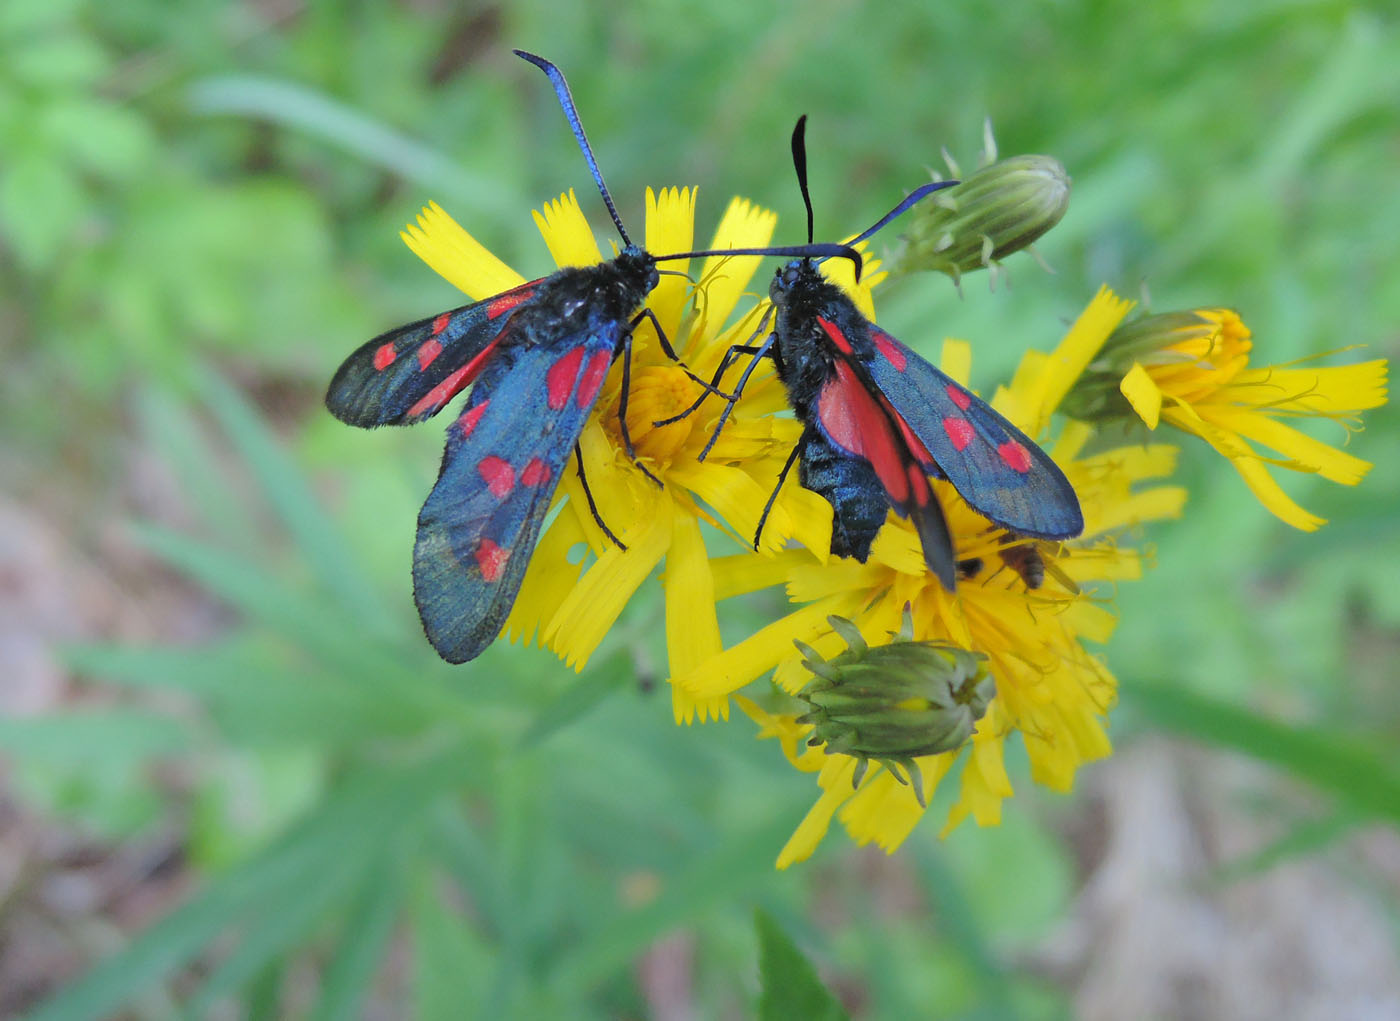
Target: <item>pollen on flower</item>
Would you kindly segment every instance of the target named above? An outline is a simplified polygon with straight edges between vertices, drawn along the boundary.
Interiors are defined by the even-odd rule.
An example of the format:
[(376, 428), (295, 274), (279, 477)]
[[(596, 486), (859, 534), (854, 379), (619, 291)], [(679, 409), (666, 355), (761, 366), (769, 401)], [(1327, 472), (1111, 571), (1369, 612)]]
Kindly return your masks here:
[[(675, 365), (650, 365), (633, 372), (626, 417), (628, 430), (638, 457), (656, 465), (667, 466), (686, 444), (702, 417), (695, 412), (675, 422), (660, 426), (653, 424), (677, 415), (686, 410), (700, 394), (700, 387)], [(613, 430), (617, 430), (617, 417), (615, 413), (602, 419)]]

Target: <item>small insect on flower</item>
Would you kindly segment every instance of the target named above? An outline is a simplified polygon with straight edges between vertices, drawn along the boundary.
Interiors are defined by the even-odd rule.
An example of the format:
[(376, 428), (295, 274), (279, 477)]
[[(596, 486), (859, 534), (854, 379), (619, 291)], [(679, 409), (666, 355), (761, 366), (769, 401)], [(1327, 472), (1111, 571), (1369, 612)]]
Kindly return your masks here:
[[(950, 592), (955, 589), (958, 566), (946, 520), (928, 478), (946, 478), (972, 508), (995, 524), (1027, 537), (1067, 539), (1083, 531), (1083, 517), (1074, 489), (1054, 461), (1002, 415), (863, 316), (848, 296), (820, 273), (811, 257), (800, 257), (779, 269), (769, 290), (776, 316), (773, 332), (760, 346), (735, 346), (729, 357), (752, 356), (733, 392), (738, 395), (761, 357), (772, 357), (794, 411), (806, 427), (779, 478), (778, 488), (797, 459), (800, 485), (823, 496), (834, 508), (831, 552), (865, 562), (888, 509), (914, 522), (928, 567)], [(812, 210), (807, 183), (803, 116), (791, 136), (793, 159), (808, 216), (808, 238), (812, 236)], [(947, 181), (922, 186), (851, 243), (864, 240), (926, 195), (959, 182)]]
[[(449, 426), (441, 472), (419, 515), (413, 567), (415, 601), (429, 641), (444, 659), (458, 664), (477, 657), (499, 634), (517, 595), (560, 476), (591, 413), (613, 360), (623, 357), (623, 382), (618, 426), (629, 456), (635, 457), (626, 424), (632, 330), (650, 317), (668, 357), (679, 360), (644, 301), (659, 280), (657, 263), (696, 256), (741, 254), (849, 258), (858, 268), (860, 255), (846, 246), (830, 245), (651, 254), (631, 242), (602, 178), (562, 73), (548, 60), (516, 50), (548, 76), (624, 246), (612, 262), (564, 269), (470, 305), (453, 309), (382, 334), (356, 350), (338, 369), (325, 396), (328, 409), (343, 422), (364, 428), (420, 422), (436, 414), (468, 385), (475, 383), (464, 408)], [(602, 531), (618, 542), (601, 518)]]

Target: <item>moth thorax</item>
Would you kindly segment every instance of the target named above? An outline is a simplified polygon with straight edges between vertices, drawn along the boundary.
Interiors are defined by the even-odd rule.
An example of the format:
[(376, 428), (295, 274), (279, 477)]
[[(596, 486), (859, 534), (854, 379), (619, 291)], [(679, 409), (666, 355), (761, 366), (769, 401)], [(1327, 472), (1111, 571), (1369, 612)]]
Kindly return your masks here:
[[(674, 423), (656, 427), (653, 423), (678, 415), (691, 405), (700, 393), (700, 388), (677, 366), (666, 364), (641, 367), (633, 372), (626, 416), (628, 430), (639, 459), (654, 465), (669, 465), (677, 453), (689, 440), (700, 416), (696, 412)], [(602, 419), (612, 431), (617, 432), (617, 418), (615, 413)]]

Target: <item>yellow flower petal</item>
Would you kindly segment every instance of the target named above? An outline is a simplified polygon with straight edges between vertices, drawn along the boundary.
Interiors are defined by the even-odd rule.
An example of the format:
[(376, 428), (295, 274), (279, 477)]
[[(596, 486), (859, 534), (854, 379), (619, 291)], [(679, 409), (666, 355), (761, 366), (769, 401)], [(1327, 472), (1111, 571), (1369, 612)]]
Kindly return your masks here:
[(799, 825), (778, 855), (775, 866), (781, 870), (810, 857), (828, 830), (832, 819), (838, 808), (854, 794), (849, 778), (854, 769), (855, 761), (846, 756), (840, 756), (848, 763), (843, 767), (846, 775), (843, 783), (840, 778), (826, 788)]
[(1130, 300), (1121, 299), (1105, 286), (1100, 289), (1047, 360), (1046, 371), (1040, 372), (1034, 386), (1025, 394), (1024, 405), (1031, 418), (1027, 432), (1033, 436), (1039, 435), (1048, 425), (1049, 419), (1071, 387), (1098, 352), (1109, 335), (1136, 303)]
[(1101, 644), (1107, 643), (1116, 627), (1118, 619), (1111, 610), (1087, 601), (1081, 600), (1072, 604), (1063, 611), (1064, 623), (1068, 624), (1083, 638)]
[(970, 386), (972, 347), (967, 341), (950, 338), (944, 338), (939, 362), (939, 366), (943, 372), (964, 387)]
[(640, 533), (629, 533), (629, 545), (626, 552), (613, 546), (602, 553), (564, 600), (545, 631), (545, 641), (570, 665), (580, 671), (613, 624), (632, 595), (665, 554), (672, 535), (672, 506), (669, 501), (657, 501), (655, 515)]
[[(894, 853), (924, 816), (925, 808), (920, 806), (911, 785), (901, 783), (887, 770), (882, 768), (867, 777), (854, 797), (843, 806), (838, 815), (838, 819), (858, 845), (863, 846), (873, 842), (887, 853)], [(954, 759), (951, 754), (927, 758), (933, 761)], [(935, 784), (924, 788), (925, 794), (931, 796)], [(926, 760), (918, 760), (917, 769)]]
[(526, 282), (525, 278), (492, 254), (451, 218), (436, 202), (427, 205), (420, 213), (416, 225), (409, 225), (400, 233), (405, 244), (437, 273), (474, 300), (482, 300)]
[(1150, 521), (1175, 519), (1180, 517), (1189, 494), (1185, 487), (1171, 486), (1159, 486), (1134, 493), (1114, 501), (1111, 506), (1096, 505), (1086, 510), (1086, 534), (1102, 534), (1121, 529), (1133, 528)]
[(1119, 384), (1120, 391), (1149, 429), (1156, 430), (1160, 419), (1163, 395), (1152, 377), (1141, 365), (1135, 363)]
[(1287, 495), (1269, 473), (1264, 464), (1250, 452), (1240, 453), (1240, 444), (1231, 436), (1214, 429), (1192, 429), (1227, 458), (1265, 508), (1289, 525), (1303, 531), (1314, 531), (1326, 523), (1325, 519), (1307, 512)]
[(571, 189), (555, 201), (546, 203), (542, 211), (533, 211), (533, 218), (554, 259), (560, 267), (593, 265), (603, 261), (593, 234), (575, 196), (575, 192)]
[(796, 638), (810, 642), (831, 631), (825, 617), (833, 613), (849, 617), (853, 615), (856, 601), (849, 597), (826, 600), (803, 608), (788, 616), (761, 629), (746, 639), (730, 647), (683, 676), (671, 680), (697, 697), (729, 694), (772, 669), (780, 662), (795, 655), (792, 640)]
[[(696, 197), (696, 190), (691, 188), (664, 188), (658, 196), (650, 187), (646, 189), (646, 250), (658, 256), (694, 250), (693, 231)], [(668, 338), (674, 341), (677, 337), (689, 285), (685, 278), (669, 272), (660, 276), (659, 282), (647, 298), (647, 305), (657, 317)], [(661, 268), (678, 273), (686, 273), (690, 260), (676, 260), (664, 263)]]
[(583, 569), (583, 563), (570, 564), (568, 558), (574, 547), (584, 542), (586, 538), (574, 514), (560, 513), (545, 531), (535, 548), (521, 586), (520, 592), (507, 620), (504, 632), (510, 640), (528, 643), (555, 614), (576, 583)]
[[(751, 542), (758, 523), (758, 518), (769, 493), (751, 476), (740, 468), (709, 462), (701, 464), (692, 462), (675, 466), (669, 475), (672, 480), (688, 489), (716, 511), (736, 532), (741, 541)], [(782, 533), (787, 523), (784, 514), (770, 519), (765, 525), (762, 541), (764, 550), (780, 549), (786, 538)]]
[(748, 553), (716, 558), (710, 562), (717, 601), (779, 585), (785, 584), (794, 565), (801, 562), (810, 562), (810, 555), (805, 550), (789, 549), (770, 557), (758, 557)]
[(1294, 463), (1288, 466), (1298, 470), (1316, 473), (1333, 482), (1346, 485), (1357, 485), (1373, 466), (1368, 462), (1339, 450), (1278, 421), (1255, 413), (1205, 406), (1200, 409), (1204, 418), (1224, 428), (1230, 429), (1283, 455)]
[[(722, 647), (715, 607), (714, 584), (698, 522), (688, 515), (676, 514), (673, 519), (672, 535), (663, 580), (665, 594), (667, 647), (670, 673), (673, 677), (687, 673), (703, 662), (719, 653)], [(712, 699), (698, 699), (678, 687), (673, 686), (673, 709), (677, 723), (690, 723), (697, 713), (702, 721), (727, 715), (727, 701), (722, 695)]]
[(832, 506), (825, 498), (804, 488), (790, 480), (780, 497), (779, 502), (785, 511), (791, 523), (791, 537), (806, 548), (822, 563), (827, 562), (830, 556), (832, 526), (834, 513)]
[(1247, 393), (1252, 389), (1259, 393), (1258, 405), (1301, 409), (1314, 414), (1333, 415), (1379, 407), (1386, 402), (1387, 362), (1382, 359), (1344, 366), (1293, 369), (1270, 367), (1242, 371), (1234, 378), (1232, 388)]
[[(706, 259), (702, 267), (696, 301), (700, 319), (692, 335), (702, 344), (709, 344), (722, 329), (762, 261), (762, 257), (712, 257)], [(757, 206), (745, 199), (733, 198), (722, 218), (710, 247), (716, 249), (763, 247), (769, 244), (777, 222), (777, 214)]]
[(1053, 459), (1062, 464), (1067, 464), (1079, 458), (1081, 452), (1094, 434), (1094, 429), (1089, 423), (1070, 420), (1066, 422), (1059, 436), (1048, 450)]

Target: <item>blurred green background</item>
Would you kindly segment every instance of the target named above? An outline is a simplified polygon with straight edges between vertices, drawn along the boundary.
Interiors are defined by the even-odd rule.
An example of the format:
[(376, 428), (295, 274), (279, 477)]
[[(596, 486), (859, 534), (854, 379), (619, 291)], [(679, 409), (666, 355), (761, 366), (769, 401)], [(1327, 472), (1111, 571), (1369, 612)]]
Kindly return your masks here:
[(665, 690), (658, 591), (645, 589), (581, 677), (538, 650), (498, 645), (468, 668), (446, 668), (423, 643), (408, 593), (413, 521), (439, 461), (440, 429), (361, 433), (330, 420), (319, 399), (338, 361), (369, 335), (461, 300), (401, 245), (396, 232), (432, 199), (529, 276), (551, 266), (527, 211), (572, 186), (605, 237), (601, 207), (547, 85), (510, 47), (545, 54), (564, 69), (624, 219), (640, 233), (644, 185), (698, 184), (700, 240), (735, 193), (780, 210), (779, 242), (799, 242), (803, 225), (786, 146), (793, 119), (806, 112), (818, 237), (861, 230), (950, 152), (972, 167), (991, 116), (1002, 153), (1053, 153), (1075, 178), (1069, 215), (1039, 246), (1056, 275), (1015, 256), (1010, 288), (916, 276), (882, 289), (881, 321), (930, 354), (949, 333), (975, 342), (974, 384), (988, 390), (1031, 345), (1047, 350), (1101, 282), (1165, 309), (1229, 303), (1252, 327), (1261, 364), (1367, 344), (1365, 358), (1398, 352), (1400, 31), (1392, 5), (1293, 2), (1117, 4), (473, 4), (6, 0), (0, 7), (0, 521), (0, 751), (0, 1015), (263, 1017), (779, 1017), (830, 1010), (802, 957), (856, 1017), (1292, 1016), (1304, 1003), (1333, 1018), (1398, 1012), (1400, 648), (1400, 432), (1391, 407), (1370, 415), (1349, 449), (1377, 466), (1356, 490), (1290, 477), (1288, 490), (1332, 523), (1304, 536), (1271, 519), (1219, 458), (1186, 444), (1187, 516), (1152, 532), (1157, 570), (1116, 594), (1122, 626), (1105, 655), (1122, 682), (1113, 760), (1090, 767), (1068, 799), (1033, 790), (1021, 761), (1003, 827), (938, 837), (938, 806), (897, 857), (856, 850), (835, 831), (815, 860), (779, 875), (771, 861), (816, 792), (743, 722), (675, 731)]

